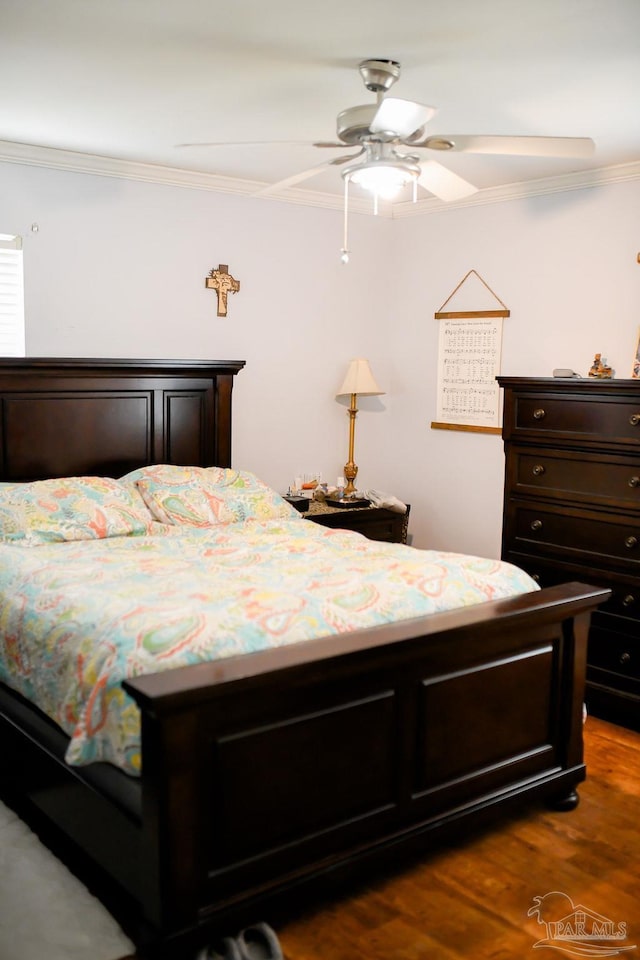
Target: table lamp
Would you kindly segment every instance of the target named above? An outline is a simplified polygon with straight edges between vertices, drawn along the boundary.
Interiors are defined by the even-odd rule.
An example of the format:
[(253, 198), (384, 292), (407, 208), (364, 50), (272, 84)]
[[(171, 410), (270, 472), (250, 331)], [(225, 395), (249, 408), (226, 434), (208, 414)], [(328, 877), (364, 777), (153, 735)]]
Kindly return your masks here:
[(357, 395), (368, 396), (384, 395), (384, 391), (380, 389), (374, 378), (367, 360), (360, 358), (351, 361), (344, 381), (336, 396), (350, 396), (350, 406), (348, 412), (350, 417), (348, 462), (344, 465), (344, 476), (347, 482), (344, 492), (345, 498), (353, 497), (356, 492), (354, 481), (357, 475), (358, 469), (354, 461), (354, 448), (355, 420), (357, 413)]

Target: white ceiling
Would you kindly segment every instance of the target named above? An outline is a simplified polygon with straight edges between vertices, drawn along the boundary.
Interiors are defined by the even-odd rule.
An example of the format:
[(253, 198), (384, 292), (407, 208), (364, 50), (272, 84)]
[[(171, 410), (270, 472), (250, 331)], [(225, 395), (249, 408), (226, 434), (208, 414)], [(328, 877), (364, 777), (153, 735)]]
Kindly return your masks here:
[[(340, 109), (376, 100), (364, 87), (357, 68), (362, 58), (398, 59), (403, 71), (391, 94), (438, 107), (427, 133), (586, 136), (596, 140), (595, 156), (580, 160), (451, 154), (436, 158), (483, 190), (640, 162), (640, 0), (307, 0), (0, 0), (0, 140), (22, 145), (0, 155), (37, 157), (36, 146), (181, 169), (259, 183), (272, 183), (327, 160), (328, 152), (310, 146), (315, 140), (335, 140), (335, 118)], [(333, 167), (299, 184), (296, 191), (342, 194), (340, 167)], [(206, 141), (242, 143), (235, 146), (185, 147), (181, 144)]]

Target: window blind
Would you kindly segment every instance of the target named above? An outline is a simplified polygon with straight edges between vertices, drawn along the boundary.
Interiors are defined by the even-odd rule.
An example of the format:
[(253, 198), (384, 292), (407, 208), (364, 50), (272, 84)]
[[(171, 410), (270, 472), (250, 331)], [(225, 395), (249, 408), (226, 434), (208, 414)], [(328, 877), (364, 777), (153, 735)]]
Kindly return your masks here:
[(22, 239), (17, 236), (0, 234), (0, 356), (25, 356), (24, 290)]

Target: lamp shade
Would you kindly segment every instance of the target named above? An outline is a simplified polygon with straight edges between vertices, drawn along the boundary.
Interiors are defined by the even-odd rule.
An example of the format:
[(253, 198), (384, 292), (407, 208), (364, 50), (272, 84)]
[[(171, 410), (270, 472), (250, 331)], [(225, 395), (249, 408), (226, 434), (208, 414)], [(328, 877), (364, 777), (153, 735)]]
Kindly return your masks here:
[(356, 394), (368, 396), (382, 395), (386, 392), (381, 390), (374, 378), (367, 360), (360, 358), (351, 360), (346, 376), (337, 396)]

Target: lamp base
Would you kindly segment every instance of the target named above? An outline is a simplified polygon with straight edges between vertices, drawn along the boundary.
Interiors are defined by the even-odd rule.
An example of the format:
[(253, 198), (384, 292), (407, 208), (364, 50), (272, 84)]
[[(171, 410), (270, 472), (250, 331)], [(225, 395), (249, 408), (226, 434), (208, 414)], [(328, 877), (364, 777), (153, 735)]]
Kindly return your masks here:
[(363, 498), (347, 497), (349, 498), (342, 498), (338, 499), (326, 498), (326, 504), (333, 507), (345, 508), (354, 507), (361, 507), (370, 506), (370, 500)]

